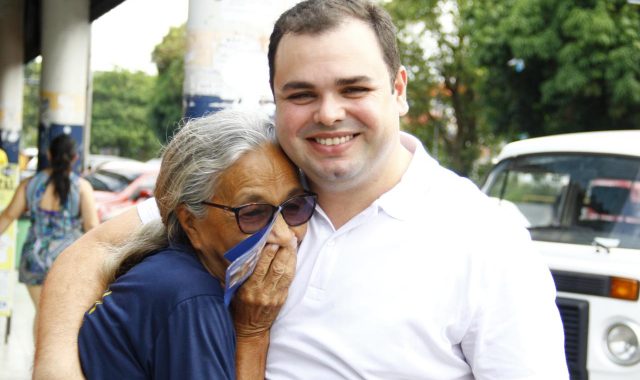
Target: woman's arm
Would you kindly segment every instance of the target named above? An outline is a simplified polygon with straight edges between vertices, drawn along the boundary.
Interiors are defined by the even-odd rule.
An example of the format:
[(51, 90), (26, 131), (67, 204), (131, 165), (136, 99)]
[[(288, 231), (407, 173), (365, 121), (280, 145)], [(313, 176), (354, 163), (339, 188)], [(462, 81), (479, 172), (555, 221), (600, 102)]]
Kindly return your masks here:
[(13, 221), (20, 217), (23, 213), (27, 211), (26, 189), (29, 179), (26, 179), (20, 183), (14, 194), (12, 199), (9, 205), (4, 209), (0, 215), (0, 234), (4, 233), (5, 231)]
[(269, 329), (260, 334), (253, 336), (242, 336), (236, 335), (236, 376), (237, 380), (256, 380), (265, 378), (266, 364), (267, 355), (269, 344)]
[(78, 354), (77, 340), (84, 313), (95, 301), (99, 299), (107, 284), (104, 278), (102, 269), (108, 253), (107, 244), (117, 244), (125, 240), (139, 227), (141, 222), (134, 207), (122, 214), (92, 229), (60, 254), (47, 276), (40, 301), (34, 370), (34, 379), (83, 379)]
[(95, 204), (93, 189), (90, 183), (84, 179), (82, 177), (79, 181), (80, 193), (80, 211), (83, 223), (83, 230), (86, 232), (99, 224), (98, 216)]

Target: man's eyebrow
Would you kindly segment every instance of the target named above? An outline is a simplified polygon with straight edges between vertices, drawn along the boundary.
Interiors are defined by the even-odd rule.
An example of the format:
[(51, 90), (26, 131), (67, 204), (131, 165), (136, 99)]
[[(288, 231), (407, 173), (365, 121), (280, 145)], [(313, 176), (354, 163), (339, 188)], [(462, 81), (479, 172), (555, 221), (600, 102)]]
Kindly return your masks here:
[[(336, 80), (335, 83), (338, 86), (346, 86), (355, 84), (360, 83), (367, 83), (372, 81), (371, 77), (362, 75), (363, 76), (357, 76), (346, 78), (341, 78)], [(306, 90), (315, 88), (312, 83), (304, 81), (294, 81), (286, 83), (283, 87), (282, 85), (281, 91), (298, 90)]]
[(293, 81), (285, 84), (281, 89), (283, 91), (293, 90), (306, 89), (310, 89), (314, 87), (311, 83), (302, 81)]
[(339, 79), (335, 82), (337, 86), (344, 86), (351, 85), (359, 83), (367, 83), (372, 81), (371, 77), (366, 76), (362, 75), (364, 76), (358, 76), (347, 78), (343, 78)]

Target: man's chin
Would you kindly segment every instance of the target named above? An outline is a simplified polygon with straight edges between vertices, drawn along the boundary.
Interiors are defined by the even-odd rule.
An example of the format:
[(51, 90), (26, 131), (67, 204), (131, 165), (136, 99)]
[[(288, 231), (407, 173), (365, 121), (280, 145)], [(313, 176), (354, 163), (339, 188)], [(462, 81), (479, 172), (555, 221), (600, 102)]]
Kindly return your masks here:
[(353, 189), (357, 189), (359, 182), (353, 170), (349, 170), (343, 167), (336, 167), (334, 166), (329, 168), (324, 168), (319, 171), (315, 171), (313, 176), (308, 176), (315, 185), (327, 190), (336, 191), (343, 191)]

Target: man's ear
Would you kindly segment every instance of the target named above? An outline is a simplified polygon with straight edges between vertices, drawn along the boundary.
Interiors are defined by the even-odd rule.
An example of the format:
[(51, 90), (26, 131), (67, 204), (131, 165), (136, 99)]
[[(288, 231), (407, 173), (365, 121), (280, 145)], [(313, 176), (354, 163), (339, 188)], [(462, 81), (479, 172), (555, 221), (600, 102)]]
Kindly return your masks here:
[(396, 75), (393, 86), (394, 86), (394, 93), (398, 106), (399, 115), (402, 116), (406, 114), (409, 110), (409, 106), (407, 100), (407, 95), (406, 93), (408, 81), (407, 72), (404, 66), (400, 66)]
[(183, 229), (187, 235), (192, 245), (198, 252), (202, 246), (199, 232), (195, 225), (195, 218), (191, 212), (189, 212), (184, 204), (180, 204), (176, 209), (177, 217)]

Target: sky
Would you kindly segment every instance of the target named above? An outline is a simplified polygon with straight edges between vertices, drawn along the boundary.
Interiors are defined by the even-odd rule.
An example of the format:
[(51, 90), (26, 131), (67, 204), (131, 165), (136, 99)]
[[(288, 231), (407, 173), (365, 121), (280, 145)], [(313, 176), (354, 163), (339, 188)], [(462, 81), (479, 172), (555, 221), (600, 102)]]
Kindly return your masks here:
[(151, 53), (156, 45), (159, 44), (172, 26), (178, 26), (186, 22), (188, 14), (188, 0), (127, 0), (122, 3), (92, 23), (91, 50), (91, 71), (108, 71), (118, 67), (132, 71), (143, 71), (153, 75), (157, 73), (155, 66), (151, 61)]

